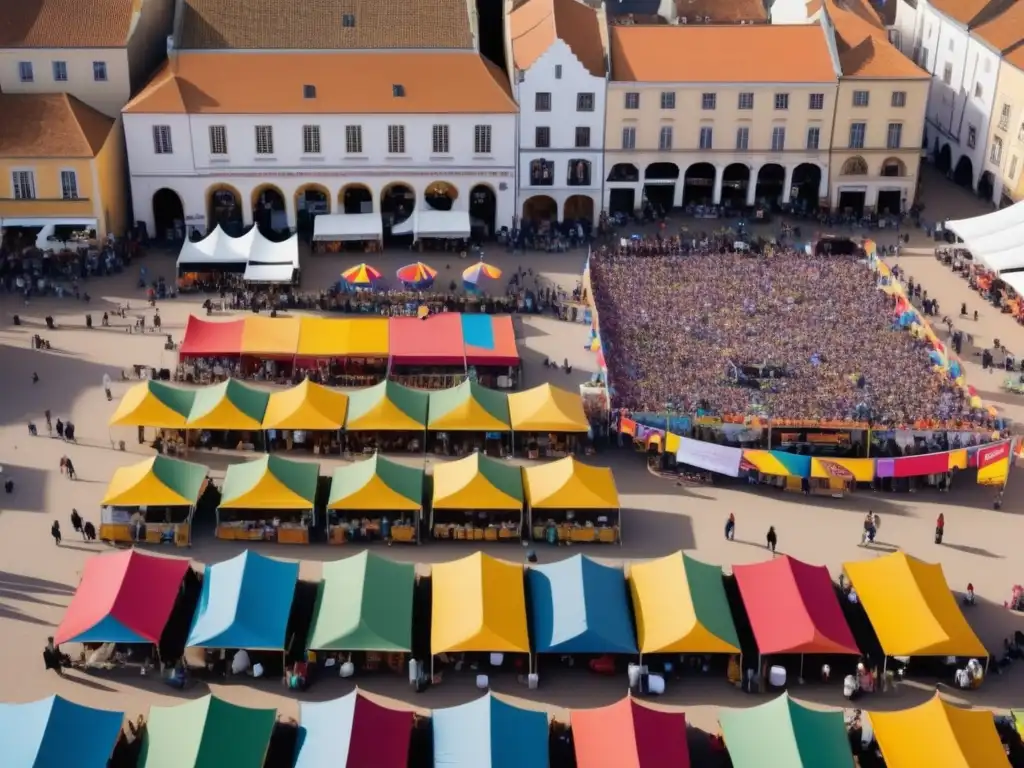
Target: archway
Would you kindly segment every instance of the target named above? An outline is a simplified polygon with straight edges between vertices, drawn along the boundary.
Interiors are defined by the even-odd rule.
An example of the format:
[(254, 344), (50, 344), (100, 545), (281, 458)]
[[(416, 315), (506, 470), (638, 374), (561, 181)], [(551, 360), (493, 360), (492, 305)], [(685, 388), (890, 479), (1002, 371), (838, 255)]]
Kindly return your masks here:
[(619, 163), (612, 166), (607, 177), (607, 182), (638, 182), (640, 177), (637, 166), (629, 163)]
[(944, 144), (936, 156), (936, 167), (941, 173), (946, 174), (952, 169), (952, 153), (949, 144)]
[(733, 208), (745, 208), (750, 179), (750, 168), (744, 163), (732, 163), (724, 169), (723, 176), (721, 201), (723, 205)]
[(856, 156), (847, 159), (844, 163), (840, 171), (840, 176), (864, 176), (868, 174), (868, 168), (867, 163), (861, 156)]
[(185, 218), (183, 205), (180, 195), (174, 190), (167, 188), (161, 188), (154, 193), (152, 200), (154, 231), (149, 235), (158, 240), (182, 240), (185, 236)]
[(218, 224), (226, 233), (237, 236), (241, 234), (244, 227), (244, 220), (241, 202), (242, 198), (237, 189), (227, 184), (217, 184), (207, 189), (207, 226), (211, 229)]
[(791, 181), (791, 203), (803, 212), (813, 212), (818, 209), (820, 201), (820, 188), (822, 177), (822, 170), (818, 165), (811, 163), (802, 163), (794, 169)]
[(322, 185), (314, 183), (310, 183), (299, 187), (296, 191), (294, 197), (294, 202), (296, 214), (296, 228), (304, 237), (312, 235), (315, 216), (323, 214), (331, 214), (331, 195), (328, 189)]
[(905, 163), (898, 158), (892, 157), (883, 160), (879, 174), (884, 177), (903, 177), (907, 175)]
[(964, 155), (958, 161), (953, 175), (953, 179), (956, 184), (968, 188), (973, 187), (973, 166), (972, 162), (968, 156)]
[(470, 190), (469, 210), (472, 226), (485, 228), (484, 236), (489, 238), (494, 236), (496, 232), (496, 221), (497, 203), (495, 191), (487, 184), (478, 184)]
[(993, 174), (989, 171), (984, 171), (979, 179), (977, 191), (979, 197), (988, 201), (993, 201), (993, 197), (995, 182)]
[(276, 231), (288, 229), (284, 195), (279, 188), (271, 184), (264, 184), (255, 188), (252, 193), (252, 202), (253, 222), (263, 234), (268, 235)]
[(427, 185), (424, 192), (424, 201), (429, 208), (440, 211), (451, 211), (455, 201), (458, 197), (458, 189), (446, 181), (436, 181)]
[(566, 201), (564, 207), (563, 221), (579, 221), (593, 223), (594, 219), (595, 206), (593, 198), (587, 195), (570, 195)]
[(683, 205), (687, 206), (696, 204), (709, 205), (713, 204), (713, 194), (716, 172), (715, 168), (712, 164), (703, 162), (688, 166), (684, 178)]
[(663, 212), (667, 212), (672, 209), (675, 197), (675, 188), (680, 175), (679, 166), (674, 163), (666, 162), (656, 162), (648, 165), (644, 171), (644, 195), (649, 204)]
[(758, 171), (755, 190), (755, 198), (760, 204), (774, 207), (781, 201), (785, 183), (785, 168), (781, 165), (774, 163), (770, 163), (761, 167)]
[(339, 192), (339, 206), (343, 214), (374, 213), (373, 195), (370, 188), (363, 184), (354, 183), (344, 186)]
[(556, 201), (549, 196), (543, 195), (536, 195), (527, 199), (523, 205), (523, 220), (533, 222), (544, 221), (548, 221), (552, 222), (557, 221), (558, 213), (558, 207)]
[(408, 220), (411, 216), (416, 204), (416, 196), (411, 186), (401, 182), (396, 182), (388, 185), (381, 191), (381, 211), (385, 221), (393, 227)]

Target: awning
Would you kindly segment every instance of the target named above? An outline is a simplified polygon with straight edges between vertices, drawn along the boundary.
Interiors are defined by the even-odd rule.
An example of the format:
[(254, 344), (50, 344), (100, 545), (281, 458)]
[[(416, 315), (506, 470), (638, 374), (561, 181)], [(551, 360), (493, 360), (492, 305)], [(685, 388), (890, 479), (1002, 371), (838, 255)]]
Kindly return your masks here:
[(637, 648), (628, 601), (625, 577), (621, 568), (602, 565), (581, 554), (558, 562), (532, 567), (526, 570), (530, 591), (530, 606), (534, 650), (539, 653), (574, 654), (637, 654)]
[(60, 645), (67, 642), (158, 644), (172, 611), (182, 582), (190, 566), (188, 560), (145, 554), (137, 550), (126, 550), (120, 552), (95, 556), (86, 561), (81, 582), (54, 636), (55, 644)]
[(740, 466), (744, 453), (742, 449), (681, 437), (679, 443), (675, 457), (677, 462), (700, 468), (712, 472), (731, 477), (738, 477)]
[(240, 267), (248, 261), (253, 241), (258, 237), (262, 237), (255, 226), (239, 237), (229, 236), (218, 224), (214, 230), (198, 241), (186, 240), (183, 244), (177, 260), (178, 272), (199, 271), (207, 269), (216, 271), (233, 266)]
[(429, 397), (427, 392), (406, 387), (390, 380), (386, 380), (374, 386), (350, 392), (347, 418), (345, 427), (347, 431), (424, 431), (426, 427)]
[(688, 768), (691, 764), (687, 740), (687, 727), (684, 713), (655, 710), (642, 705), (629, 696), (618, 702), (604, 707), (589, 709), (574, 709), (571, 713), (571, 725), (577, 768), (663, 768), (668, 765), (677, 768)]
[(387, 358), (389, 351), (389, 323), (387, 318), (380, 317), (368, 318), (327, 318), (303, 316), (300, 320), (299, 340), (296, 356), (300, 358), (315, 359), (350, 357), (355, 358)]
[(506, 652), (529, 653), (523, 569), (521, 565), (510, 563), (478, 552), (458, 560), (432, 565), (432, 603), (431, 654), (462, 652)]
[(860, 654), (836, 596), (828, 569), (824, 566), (812, 566), (786, 555), (751, 565), (733, 565), (733, 571), (760, 653), (764, 655), (783, 654)]
[(283, 391), (274, 392), (269, 397), (262, 424), (263, 429), (298, 430), (340, 430), (345, 420), (348, 402), (348, 395), (339, 390), (329, 388), (306, 379), (299, 384)]
[(190, 315), (179, 351), (182, 356), (216, 357), (225, 356), (237, 356), (241, 354), (244, 320), (212, 321), (204, 320), (194, 315)]
[(290, 358), (294, 357), (298, 344), (300, 324), (298, 317), (274, 318), (263, 315), (251, 313), (245, 316), (241, 347), (241, 353), (245, 355), (273, 357), (280, 356)]
[(632, 564), (629, 571), (629, 580), (641, 653), (739, 653), (739, 642), (726, 595), (721, 567), (696, 561), (680, 552), (665, 557)]
[(875, 463), (874, 459), (820, 458), (811, 458), (811, 476), (815, 478), (836, 478), (859, 482), (870, 482), (874, 479)]
[(464, 341), (464, 348), (467, 365), (496, 366), (517, 366), (521, 362), (517, 348), (512, 318), (506, 315), (498, 316), (482, 314), (462, 314), (461, 319)]
[(886, 655), (891, 656), (987, 656), (986, 650), (965, 619), (946, 581), (940, 564), (928, 564), (899, 551), (870, 560), (844, 563), (844, 567)]
[(186, 645), (190, 647), (229, 648), (260, 650), (284, 650), (287, 628), (299, 572), (299, 563), (274, 560), (248, 550), (231, 559), (207, 566), (204, 573), (200, 598)]
[(323, 564), (322, 576), (307, 647), (314, 650), (397, 652), (412, 652), (413, 601), (415, 578), (415, 564), (400, 563), (365, 551), (342, 560)]
[(147, 719), (138, 766), (144, 768), (262, 768), (269, 747), (277, 716), (277, 709), (255, 709), (232, 704), (211, 694), (195, 700), (173, 706), (152, 706)]
[(584, 433), (589, 431), (590, 425), (583, 408), (582, 399), (579, 394), (560, 389), (549, 384), (542, 385), (520, 392), (508, 394), (508, 403), (511, 426), (517, 432), (559, 433), (564, 432)]
[(257, 235), (253, 240), (248, 256), (248, 265), (290, 265), (295, 269), (299, 269), (299, 240), (297, 232), (284, 240), (280, 241), (270, 240), (257, 231)]
[(471, 232), (470, 216), (468, 211), (442, 211), (417, 208), (414, 213), (414, 222), (413, 231), (416, 239), (430, 238), (435, 239), (469, 239)]
[(432, 717), (433, 765), (437, 768), (546, 768), (549, 763), (548, 741), (549, 729), (547, 714), (541, 711), (518, 708), (502, 701), (489, 693), (479, 699), (459, 706), (433, 710)]
[(526, 499), (532, 509), (618, 509), (620, 505), (614, 477), (610, 468), (592, 466), (581, 463), (571, 456), (559, 460), (523, 468), (523, 482)]
[(381, 240), (383, 236), (383, 226), (381, 214), (371, 213), (346, 214), (319, 214), (314, 220), (314, 227), (313, 240), (337, 242), (368, 240)]
[(234, 379), (229, 379), (223, 382), (204, 387), (196, 391), (196, 395), (187, 425), (191, 429), (258, 431), (262, 429), (262, 423), (269, 398), (269, 392), (240, 382)]
[(461, 319), (457, 313), (440, 313), (421, 318), (407, 317), (393, 317), (389, 319), (390, 355), (393, 362), (402, 365), (435, 366), (465, 366), (465, 352)]
[(460, 460), (436, 464), (433, 473), (433, 509), (478, 510), (521, 510), (523, 506), (523, 487), (520, 467), (475, 453)]
[(65, 768), (100, 768), (108, 764), (120, 735), (125, 716), (123, 712), (92, 708), (77, 704), (56, 695), (32, 702), (0, 704), (0, 742), (3, 746), (2, 764), (11, 768), (46, 768), (50, 766)]
[(992, 711), (964, 709), (948, 703), (937, 694), (932, 699), (916, 707), (890, 712), (869, 712), (870, 722), (887, 768), (919, 768), (926, 766), (937, 768), (1009, 768), (1009, 762), (997, 731)]
[(195, 505), (205, 486), (208, 470), (205, 466), (159, 455), (138, 463), (115, 470), (102, 501), (101, 506), (126, 507), (140, 507), (144, 506), (161, 507), (190, 507)]
[(757, 450), (743, 450), (742, 460), (747, 462), (763, 474), (787, 477), (811, 477), (811, 457), (779, 451)]
[(1006, 208), (969, 219), (947, 221), (945, 227), (962, 239), (973, 258), (997, 272), (1009, 269), (1018, 269), (1024, 267), (1024, 203), (1019, 202)]
[(457, 431), (506, 432), (510, 430), (508, 398), (505, 393), (485, 387), (473, 381), (467, 379), (457, 386), (446, 389), (434, 390), (429, 393), (428, 428), (437, 431)]
[(411, 710), (397, 710), (379, 705), (358, 691), (353, 691), (346, 696), (325, 702), (299, 702), (299, 722), (300, 734), (293, 768), (359, 768), (372, 766), (376, 768), (406, 768), (409, 761), (410, 745), (415, 715)]
[(310, 510), (315, 506), (319, 469), (319, 464), (286, 459), (270, 454), (245, 463), (228, 465), (224, 480), (219, 509)]
[(375, 453), (371, 458), (338, 467), (332, 478), (327, 509), (343, 509), (357, 511), (395, 511), (414, 512), (422, 509), (423, 503), (425, 473), (423, 469), (409, 467)]
[(248, 263), (243, 274), (243, 281), (251, 283), (278, 284), (293, 284), (296, 279), (296, 267), (289, 263), (265, 264)]
[(195, 391), (177, 387), (153, 380), (147, 380), (132, 386), (122, 397), (114, 414), (108, 422), (110, 426), (151, 427), (161, 429), (183, 429), (194, 402)]
[(784, 693), (772, 701), (744, 709), (723, 708), (718, 716), (722, 732), (733, 768), (764, 768), (768, 754), (772, 768), (815, 768), (819, 766), (831, 768), (854, 768), (854, 763), (842, 711), (810, 709), (796, 702)]

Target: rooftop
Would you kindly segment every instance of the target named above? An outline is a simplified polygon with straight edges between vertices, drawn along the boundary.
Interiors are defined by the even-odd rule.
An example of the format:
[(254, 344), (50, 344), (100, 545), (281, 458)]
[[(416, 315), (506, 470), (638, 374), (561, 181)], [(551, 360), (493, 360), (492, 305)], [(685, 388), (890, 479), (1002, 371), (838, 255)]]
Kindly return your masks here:
[(0, 94), (0, 113), (5, 117), (0, 122), (0, 158), (92, 158), (97, 154), (107, 140), (115, 121), (86, 105), (74, 97), (63, 94), (53, 95), (31, 94)]
[(453, 114), (515, 113), (516, 108), (505, 72), (473, 51), (424, 53), (376, 52), (304, 53), (249, 53), (179, 52), (124, 109), (125, 113), (150, 114)]
[[(880, 17), (868, 0), (823, 0), (836, 31), (836, 39), (843, 76), (849, 78), (882, 79), (929, 79), (928, 73), (907, 57), (889, 42), (885, 27)], [(816, 0), (809, 5), (809, 11), (814, 5), (821, 6), (821, 0)]]
[(3, 5), (0, 27), (0, 48), (114, 48), (126, 45), (132, 23), (134, 0), (6, 0)]
[(1016, 0), (931, 0), (930, 5), (948, 17), (966, 26), (975, 26), (986, 22), (997, 16)]
[(526, 70), (542, 56), (557, 39), (561, 39), (592, 75), (602, 78), (605, 74), (605, 60), (598, 11), (576, 0), (526, 0), (512, 11), (509, 18), (509, 24), (514, 64), (519, 70)]
[(296, 5), (273, 0), (181, 0), (183, 16), (177, 47), (187, 50), (296, 50), (447, 49), (472, 49), (475, 45), (467, 0), (303, 0), (300, 14)]
[(695, 23), (697, 19), (710, 19), (710, 23), (718, 24), (748, 22), (759, 23), (767, 23), (769, 18), (762, 0), (674, 0), (676, 14), (679, 19), (686, 18), (688, 23)]
[(1014, 5), (993, 19), (982, 24), (973, 30), (975, 35), (1001, 53), (1009, 53), (1024, 41), (1024, 2), (1016, 2)]
[[(836, 75), (825, 37), (819, 24), (802, 25), (613, 26), (609, 29), (613, 80), (622, 82), (779, 83), (835, 82)], [(779, 51), (800, 51), (800, 56), (779, 55)]]

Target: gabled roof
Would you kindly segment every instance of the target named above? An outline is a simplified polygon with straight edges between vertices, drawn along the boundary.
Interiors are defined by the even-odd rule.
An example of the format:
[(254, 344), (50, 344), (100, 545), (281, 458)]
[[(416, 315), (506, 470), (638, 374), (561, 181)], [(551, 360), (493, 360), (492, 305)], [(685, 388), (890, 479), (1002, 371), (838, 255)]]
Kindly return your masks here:
[(972, 27), (990, 21), (1016, 0), (930, 0), (929, 4), (942, 14), (963, 25)]
[(115, 121), (68, 94), (0, 94), (0, 114), (4, 115), (0, 123), (0, 157), (13, 158), (94, 158), (109, 136)]
[(578, 0), (527, 0), (515, 8), (508, 17), (514, 64), (519, 70), (528, 70), (559, 38), (563, 41), (590, 74), (602, 78), (605, 74), (605, 60), (598, 11)]
[(2, 18), (0, 25), (0, 48), (87, 48), (92, 49), (125, 47), (129, 36), (136, 3), (131, 0), (11, 0), (3, 3)]
[[(824, 0), (825, 7), (836, 31), (836, 41), (843, 77), (852, 78), (885, 79), (889, 78), (925, 80), (929, 78), (928, 73), (907, 57), (889, 42), (886, 30), (881, 18), (868, 0)], [(821, 6), (821, 0), (816, 0), (808, 5), (809, 11)]]
[(1008, 53), (1018, 48), (1024, 41), (1024, 2), (1017, 2), (1004, 12), (973, 29), (973, 34), (1001, 53)]

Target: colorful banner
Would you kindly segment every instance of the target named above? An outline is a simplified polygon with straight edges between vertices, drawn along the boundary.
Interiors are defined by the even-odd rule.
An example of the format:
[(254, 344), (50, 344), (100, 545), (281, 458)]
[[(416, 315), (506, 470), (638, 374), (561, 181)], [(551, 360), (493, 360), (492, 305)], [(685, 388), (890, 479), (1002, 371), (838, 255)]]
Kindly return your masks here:
[(756, 450), (744, 450), (742, 456), (743, 460), (751, 465), (758, 471), (764, 474), (788, 477), (811, 477), (811, 457), (778, 451)]
[(720, 474), (732, 477), (738, 477), (743, 453), (741, 449), (691, 439), (682, 437), (676, 456), (677, 462), (686, 464)]
[(891, 476), (898, 478), (916, 477), (937, 474), (943, 474), (949, 470), (949, 452), (903, 457), (894, 460), (894, 470)]
[(837, 478), (861, 482), (872, 482), (875, 472), (875, 461), (871, 459), (852, 459), (836, 458), (824, 459), (814, 458), (811, 462), (811, 476), (818, 478)]
[(976, 454), (976, 459), (978, 468), (977, 481), (978, 485), (1001, 486), (1007, 483), (1010, 466), (1010, 458), (1013, 446), (1013, 441), (1009, 440), (995, 445), (980, 448)]

